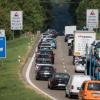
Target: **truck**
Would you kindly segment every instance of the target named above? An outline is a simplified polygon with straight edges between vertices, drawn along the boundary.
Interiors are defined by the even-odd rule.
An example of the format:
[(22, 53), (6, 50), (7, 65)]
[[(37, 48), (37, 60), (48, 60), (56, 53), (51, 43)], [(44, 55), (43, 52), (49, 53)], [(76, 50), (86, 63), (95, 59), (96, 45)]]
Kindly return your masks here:
[(72, 26), (65, 26), (65, 33), (64, 31), (65, 38), (65, 42), (69, 40), (68, 39), (69, 37), (74, 35), (74, 31), (76, 31), (76, 26), (74, 25)]
[(87, 56), (86, 59), (87, 57), (86, 61), (87, 59), (86, 67), (85, 74), (90, 75), (92, 77), (94, 78), (92, 79), (100, 80), (100, 40), (98, 40), (94, 41), (91, 45), (91, 47), (89, 51), (90, 51), (88, 56), (88, 53)]
[(88, 48), (87, 51), (88, 49), (87, 53), (89, 53), (89, 50), (91, 49), (89, 49), (91, 45), (93, 42), (94, 41), (96, 40), (96, 33), (93, 31), (89, 31), (77, 30), (79, 31), (75, 31), (74, 34), (74, 46), (73, 50), (74, 48), (73, 53), (73, 63), (74, 65), (77, 61), (78, 60), (81, 58), (83, 58), (83, 60), (86, 56), (86, 48)]

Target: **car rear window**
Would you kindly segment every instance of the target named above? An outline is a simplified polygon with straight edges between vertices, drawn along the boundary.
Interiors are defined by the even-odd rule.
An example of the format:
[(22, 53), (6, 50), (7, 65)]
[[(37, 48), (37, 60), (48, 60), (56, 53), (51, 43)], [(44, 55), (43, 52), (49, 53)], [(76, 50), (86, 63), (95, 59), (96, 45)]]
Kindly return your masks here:
[(44, 70), (53, 70), (53, 67), (49, 66), (43, 66), (39, 69)]
[(38, 55), (38, 58), (49, 58), (49, 55)]
[(65, 74), (55, 74), (55, 77), (58, 78), (63, 78), (68, 79), (69, 77), (69, 75)]
[(100, 83), (89, 83), (88, 86), (88, 90), (100, 91)]
[(51, 44), (40, 44), (43, 46), (51, 46)]
[(44, 64), (52, 64), (51, 60), (37, 60), (37, 63)]

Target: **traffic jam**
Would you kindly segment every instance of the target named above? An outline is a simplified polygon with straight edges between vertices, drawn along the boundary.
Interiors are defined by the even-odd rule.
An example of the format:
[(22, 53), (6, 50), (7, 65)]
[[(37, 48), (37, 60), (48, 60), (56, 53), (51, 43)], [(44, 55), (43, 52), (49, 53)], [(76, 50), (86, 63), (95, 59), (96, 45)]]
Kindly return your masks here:
[(55, 53), (58, 48), (57, 46), (57, 42), (56, 38), (58, 37), (58, 34), (56, 30), (52, 29), (48, 29), (46, 32), (42, 33), (35, 53), (35, 76), (34, 76), (36, 81), (48, 81), (47, 88), (52, 91), (56, 89), (58, 91), (62, 90), (65, 91), (64, 97), (65, 95), (66, 99), (68, 98), (72, 100), (76, 98), (80, 100), (100, 100), (100, 58), (100, 40), (96, 40), (96, 34), (94, 31), (82, 30), (76, 30), (76, 26), (67, 26), (65, 27), (64, 36), (64, 40), (63, 40), (68, 48), (68, 53), (67, 51), (69, 58), (70, 56), (73, 58), (72, 63), (74, 67), (74, 74), (72, 75), (68, 72), (58, 72), (56, 67), (55, 66)]

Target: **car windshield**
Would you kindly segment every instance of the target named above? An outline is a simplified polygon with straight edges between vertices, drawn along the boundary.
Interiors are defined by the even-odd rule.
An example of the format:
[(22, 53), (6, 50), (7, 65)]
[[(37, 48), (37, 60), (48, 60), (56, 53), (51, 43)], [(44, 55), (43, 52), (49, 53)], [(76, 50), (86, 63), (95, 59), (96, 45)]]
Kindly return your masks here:
[(53, 52), (51, 51), (41, 51), (38, 53), (43, 54), (51, 54)]
[(49, 58), (49, 55), (38, 55), (38, 58)]
[(100, 83), (89, 83), (88, 88), (88, 90), (100, 91)]
[(37, 60), (37, 63), (40, 64), (52, 64), (51, 60)]
[(41, 47), (38, 51), (51, 51), (51, 49), (47, 48), (48, 47), (44, 48)]
[(51, 44), (41, 44), (41, 46), (51, 46)]
[(62, 78), (69, 79), (69, 75), (68, 74), (60, 73), (56, 73), (55, 76), (55, 78)]
[(53, 70), (53, 67), (51, 66), (41, 66), (40, 70)]
[(50, 47), (43, 47), (45, 46), (42, 47), (41, 45), (40, 49), (45, 49), (43, 50), (48, 49), (50, 49)]

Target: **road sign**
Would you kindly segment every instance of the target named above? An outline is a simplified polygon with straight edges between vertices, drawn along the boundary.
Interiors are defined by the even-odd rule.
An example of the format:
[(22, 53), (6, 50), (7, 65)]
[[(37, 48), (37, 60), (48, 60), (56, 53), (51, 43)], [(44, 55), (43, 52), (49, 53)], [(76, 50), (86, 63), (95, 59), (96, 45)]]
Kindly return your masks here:
[(23, 28), (23, 12), (21, 11), (11, 11), (10, 15), (11, 21), (11, 30), (22, 30)]
[(6, 58), (6, 41), (5, 30), (1, 29), (0, 30), (0, 58)]
[(98, 9), (87, 9), (87, 13), (86, 22), (87, 25), (86, 25), (88, 29), (91, 29), (98, 28), (99, 18), (99, 14), (97, 13), (99, 13)]
[(0, 58), (6, 58), (6, 37), (0, 37)]
[(5, 30), (1, 29), (0, 32), (0, 37), (5, 37)]

